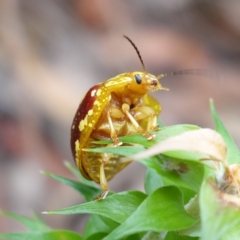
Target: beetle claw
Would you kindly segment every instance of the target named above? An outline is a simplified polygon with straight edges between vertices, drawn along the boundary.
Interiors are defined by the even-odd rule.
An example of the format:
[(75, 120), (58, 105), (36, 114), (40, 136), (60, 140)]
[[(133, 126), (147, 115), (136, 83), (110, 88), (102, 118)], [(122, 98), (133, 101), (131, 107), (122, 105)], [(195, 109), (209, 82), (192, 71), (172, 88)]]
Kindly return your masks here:
[(158, 124), (157, 125), (151, 128), (151, 130), (159, 130), (160, 128)]
[(113, 147), (117, 147), (122, 145), (124, 143), (119, 141), (117, 143), (116, 141), (113, 145)]
[(157, 136), (153, 134), (146, 133), (145, 136), (147, 139), (147, 140), (151, 140), (155, 138)]
[(104, 191), (104, 192), (93, 199), (96, 201), (101, 200), (101, 199), (105, 199), (109, 191)]

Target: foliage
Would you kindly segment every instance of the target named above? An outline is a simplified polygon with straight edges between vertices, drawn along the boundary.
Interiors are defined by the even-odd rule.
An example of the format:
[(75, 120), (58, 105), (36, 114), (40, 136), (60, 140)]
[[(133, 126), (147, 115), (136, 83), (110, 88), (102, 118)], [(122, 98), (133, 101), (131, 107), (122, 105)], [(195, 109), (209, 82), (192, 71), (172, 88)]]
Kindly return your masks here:
[[(147, 167), (146, 177), (144, 182), (145, 192), (135, 191), (128, 191), (117, 193), (110, 193), (105, 199), (94, 201), (94, 197), (101, 193), (101, 189), (93, 183), (86, 180), (80, 175), (78, 170), (70, 164), (65, 163), (71, 172), (80, 179), (77, 181), (69, 179), (46, 172), (44, 174), (74, 189), (85, 198), (86, 203), (54, 211), (44, 212), (48, 214), (90, 214), (90, 217), (81, 236), (77, 233), (66, 230), (54, 230), (49, 227), (35, 214), (32, 219), (3, 211), (2, 214), (18, 221), (27, 228), (27, 232), (0, 234), (0, 239), (27, 239), (32, 240), (73, 239), (103, 239), (107, 240), (116, 239), (141, 239), (148, 240), (152, 239), (179, 240), (197, 239), (204, 240), (212, 239), (231, 240), (238, 239), (240, 234), (240, 205), (239, 190), (240, 176), (239, 169), (240, 157), (238, 149), (219, 118), (212, 102), (211, 103), (211, 110), (215, 123), (217, 132), (209, 129), (202, 129), (196, 126), (188, 125), (180, 125), (164, 127), (159, 131), (155, 131), (156, 137), (153, 141), (148, 141), (140, 135), (122, 137), (121, 141), (132, 145), (128, 146), (88, 149), (93, 152), (104, 152), (123, 155), (122, 161), (139, 161)], [(100, 144), (108, 143), (107, 140)]]

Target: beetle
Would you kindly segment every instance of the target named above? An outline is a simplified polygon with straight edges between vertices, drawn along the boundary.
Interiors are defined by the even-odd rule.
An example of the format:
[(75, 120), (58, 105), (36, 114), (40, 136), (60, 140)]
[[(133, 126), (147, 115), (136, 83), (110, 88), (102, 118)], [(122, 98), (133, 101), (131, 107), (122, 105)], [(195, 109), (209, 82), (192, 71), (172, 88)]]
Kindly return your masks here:
[(89, 89), (79, 106), (74, 117), (71, 129), (71, 150), (76, 163), (80, 171), (85, 178), (99, 183), (103, 191), (103, 193), (95, 199), (102, 199), (106, 197), (109, 191), (108, 182), (129, 163), (119, 162), (120, 156), (107, 153), (95, 153), (82, 150), (86, 148), (100, 147), (93, 142), (100, 140), (112, 139), (113, 144), (110, 146), (119, 146), (123, 144), (119, 139), (120, 136), (124, 136), (136, 133), (140, 133), (150, 141), (155, 136), (148, 131), (158, 129), (157, 118), (161, 111), (161, 106), (157, 100), (147, 93), (159, 90), (169, 90), (160, 84), (159, 79), (169, 75), (190, 74), (199, 74), (193, 70), (186, 70), (173, 72), (156, 76), (147, 72), (141, 56), (137, 48), (130, 38), (123, 36), (129, 41), (136, 51), (140, 60), (143, 70), (124, 73), (118, 75), (104, 82), (98, 84)]

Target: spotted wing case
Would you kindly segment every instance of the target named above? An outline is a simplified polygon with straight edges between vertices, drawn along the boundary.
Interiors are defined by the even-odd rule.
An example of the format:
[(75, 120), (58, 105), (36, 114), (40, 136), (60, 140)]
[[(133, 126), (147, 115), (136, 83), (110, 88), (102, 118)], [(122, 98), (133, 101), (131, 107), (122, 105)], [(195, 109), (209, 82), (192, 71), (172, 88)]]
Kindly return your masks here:
[(107, 88), (104, 85), (100, 84), (89, 89), (79, 106), (76, 113), (72, 124), (71, 133), (71, 148), (73, 156), (79, 169), (86, 179), (90, 179), (88, 175), (85, 171), (82, 166), (81, 157), (81, 152), (83, 148), (87, 145), (89, 138), (101, 115), (103, 110), (111, 98), (111, 96)]

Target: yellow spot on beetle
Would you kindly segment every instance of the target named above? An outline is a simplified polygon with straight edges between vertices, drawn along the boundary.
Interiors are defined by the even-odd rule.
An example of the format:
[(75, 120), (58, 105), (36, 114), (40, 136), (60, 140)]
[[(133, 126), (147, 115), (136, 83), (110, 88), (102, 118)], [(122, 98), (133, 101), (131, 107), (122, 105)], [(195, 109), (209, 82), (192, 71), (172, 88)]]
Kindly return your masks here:
[(88, 126), (92, 128), (93, 127), (92, 123), (89, 123)]
[(91, 108), (88, 112), (88, 116), (91, 116), (93, 114), (93, 110)]
[(86, 118), (88, 117), (87, 115), (84, 119), (84, 125), (87, 125), (88, 120), (87, 122), (88, 119)]
[(101, 89), (98, 89), (96, 95), (99, 96), (101, 95)]
[(81, 120), (80, 125), (79, 123), (79, 128), (80, 132), (83, 131), (84, 127), (84, 120)]
[(78, 139), (75, 143), (75, 149), (77, 153), (80, 149), (80, 143)]
[(75, 150), (76, 156), (75, 161), (76, 159), (77, 166), (79, 166), (79, 159), (80, 147), (80, 143), (78, 139), (75, 143)]
[(94, 105), (95, 105), (99, 106), (100, 104), (100, 103), (97, 99), (95, 102), (94, 100)]

